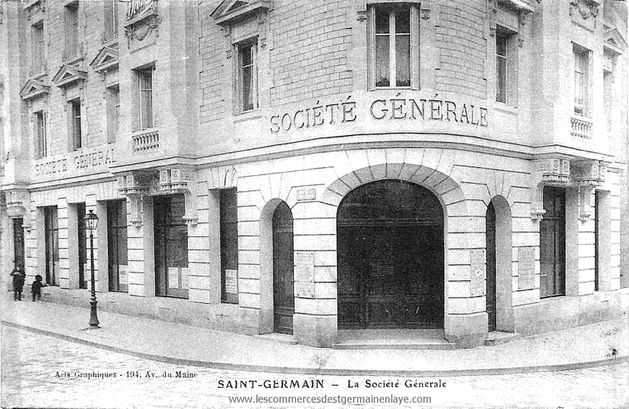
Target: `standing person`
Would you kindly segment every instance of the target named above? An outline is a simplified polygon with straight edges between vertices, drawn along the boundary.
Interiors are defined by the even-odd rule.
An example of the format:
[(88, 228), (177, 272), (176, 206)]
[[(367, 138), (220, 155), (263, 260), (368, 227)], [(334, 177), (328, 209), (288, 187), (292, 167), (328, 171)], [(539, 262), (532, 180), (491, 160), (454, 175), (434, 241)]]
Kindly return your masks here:
[(32, 298), (33, 303), (37, 300), (41, 300), (41, 289), (42, 287), (46, 287), (47, 285), (42, 282), (42, 276), (38, 274), (37, 274), (31, 286)]
[(19, 266), (16, 265), (10, 275), (13, 277), (14, 299), (16, 301), (21, 301), (22, 292), (25, 280), (25, 273), (21, 270)]

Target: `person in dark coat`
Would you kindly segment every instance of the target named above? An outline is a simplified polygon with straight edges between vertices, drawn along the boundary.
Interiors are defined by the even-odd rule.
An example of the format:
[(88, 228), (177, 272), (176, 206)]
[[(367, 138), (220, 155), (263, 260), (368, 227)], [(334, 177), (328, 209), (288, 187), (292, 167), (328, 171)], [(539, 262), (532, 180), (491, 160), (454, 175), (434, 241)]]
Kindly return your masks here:
[(37, 300), (41, 300), (41, 288), (47, 286), (46, 284), (42, 282), (42, 276), (38, 274), (33, 282), (31, 286), (32, 298), (33, 303)]
[(14, 299), (16, 301), (21, 301), (22, 292), (25, 280), (25, 273), (21, 270), (19, 266), (15, 266), (13, 270), (10, 275), (13, 277)]

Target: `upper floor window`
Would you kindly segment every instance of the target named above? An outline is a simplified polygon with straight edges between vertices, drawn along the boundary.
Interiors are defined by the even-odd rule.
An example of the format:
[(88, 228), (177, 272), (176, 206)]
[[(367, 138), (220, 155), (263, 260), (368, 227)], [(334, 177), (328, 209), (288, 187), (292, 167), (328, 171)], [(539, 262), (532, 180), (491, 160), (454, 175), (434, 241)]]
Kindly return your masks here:
[(140, 69), (136, 70), (138, 95), (137, 128), (136, 130), (143, 130), (155, 127), (153, 103), (153, 77), (154, 67), (150, 67), (148, 68)]
[(104, 42), (112, 40), (118, 37), (118, 0), (105, 0), (104, 5), (104, 25), (103, 40)]
[(107, 128), (107, 142), (111, 143), (115, 142), (119, 127), (120, 104), (119, 91), (119, 86), (115, 85), (106, 89), (106, 106)]
[(36, 145), (36, 159), (42, 158), (47, 156), (47, 143), (46, 120), (46, 115), (43, 111), (39, 111), (34, 114)]
[(419, 88), (419, 57), (418, 53), (419, 33), (419, 24), (418, 11), (415, 6), (404, 5), (372, 6), (369, 11), (371, 32), (370, 39), (370, 53), (371, 57), (370, 66), (371, 87), (386, 87)]
[(81, 103), (79, 98), (69, 101), (69, 125), (71, 137), (71, 146), (72, 150), (79, 150), (82, 146), (82, 140), (81, 117)]
[(495, 41), (496, 39), (496, 76), (495, 80), (496, 84), (496, 101), (507, 104), (515, 105), (516, 95), (517, 70), (516, 59), (516, 55), (517, 49), (514, 44), (515, 37), (515, 33), (505, 28), (498, 26), (496, 30)]
[(76, 57), (79, 53), (79, 3), (77, 1), (67, 5), (65, 8), (65, 49), (64, 55), (65, 59)]
[(46, 67), (44, 53), (44, 27), (43, 22), (39, 22), (39, 23), (32, 26), (31, 31), (31, 48), (32, 74), (39, 74), (45, 71)]
[(603, 67), (603, 99), (607, 130), (611, 132), (613, 125), (613, 117), (614, 97), (613, 93), (614, 89), (614, 72), (616, 56), (606, 51), (604, 52)]
[(590, 51), (576, 44), (573, 44), (574, 70), (574, 84), (573, 88), (574, 102), (574, 113), (579, 115), (586, 116), (590, 116)]
[(258, 83), (257, 72), (257, 40), (247, 40), (236, 45), (238, 58), (238, 76), (237, 81), (238, 87), (239, 107), (242, 112), (258, 108), (258, 91), (257, 87)]

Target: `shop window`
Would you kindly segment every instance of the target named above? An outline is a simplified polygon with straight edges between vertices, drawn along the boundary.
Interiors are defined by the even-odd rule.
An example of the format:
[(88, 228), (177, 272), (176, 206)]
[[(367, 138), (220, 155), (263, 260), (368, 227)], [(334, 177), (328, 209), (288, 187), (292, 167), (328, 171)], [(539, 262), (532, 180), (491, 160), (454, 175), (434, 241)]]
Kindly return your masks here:
[(44, 207), (45, 257), (46, 264), (45, 269), (45, 278), (46, 284), (53, 286), (59, 286), (59, 238), (57, 208), (55, 207)]
[(109, 291), (118, 292), (128, 292), (128, 263), (127, 226), (126, 201), (109, 201), (107, 204), (107, 231), (108, 253), (108, 263)]
[(152, 128), (155, 126), (153, 99), (153, 79), (154, 67), (142, 69), (136, 70), (138, 96), (136, 130), (142, 130)]
[(106, 106), (107, 128), (107, 143), (115, 143), (119, 128), (120, 105), (119, 86), (118, 85), (107, 88), (106, 93)]
[(71, 150), (77, 150), (82, 148), (82, 139), (81, 116), (81, 104), (80, 99), (75, 99), (68, 102), (69, 108), (69, 124), (71, 139)]
[(237, 275), (238, 267), (238, 242), (237, 193), (236, 189), (220, 190), (220, 236), (221, 258), (221, 296), (222, 302), (231, 303), (238, 303)]
[(44, 49), (44, 25), (43, 21), (31, 26), (31, 50), (32, 74), (35, 75), (45, 72), (46, 69)]
[(110, 41), (118, 37), (118, 0), (105, 0), (104, 5), (104, 23), (103, 42)]
[(70, 59), (78, 56), (79, 52), (79, 2), (77, 1), (67, 5), (65, 8), (65, 40), (64, 59)]
[(370, 84), (370, 88), (381, 88), (398, 87), (419, 89), (419, 57), (418, 53), (419, 33), (419, 21), (417, 7), (408, 5), (380, 5), (369, 8), (370, 24)]
[(240, 42), (236, 45), (238, 60), (237, 74), (238, 102), (240, 111), (245, 112), (259, 108), (258, 95), (257, 60), (257, 39)]
[(46, 115), (44, 111), (39, 111), (34, 113), (35, 119), (35, 125), (36, 147), (36, 158), (38, 159), (43, 158), (47, 156), (47, 140), (46, 119)]
[(516, 58), (517, 48), (514, 44), (515, 40), (515, 33), (498, 25), (496, 32), (496, 101), (511, 105), (515, 105), (515, 101), (517, 72)]
[(574, 101), (574, 113), (583, 116), (590, 116), (590, 96), (591, 92), (590, 85), (590, 51), (576, 44), (573, 44), (574, 70), (574, 83), (573, 87)]
[(77, 247), (79, 263), (78, 276), (78, 284), (80, 289), (87, 289), (87, 284), (86, 277), (85, 277), (87, 258), (87, 235), (85, 219), (86, 213), (86, 207), (85, 203), (80, 203), (76, 205), (77, 221)]

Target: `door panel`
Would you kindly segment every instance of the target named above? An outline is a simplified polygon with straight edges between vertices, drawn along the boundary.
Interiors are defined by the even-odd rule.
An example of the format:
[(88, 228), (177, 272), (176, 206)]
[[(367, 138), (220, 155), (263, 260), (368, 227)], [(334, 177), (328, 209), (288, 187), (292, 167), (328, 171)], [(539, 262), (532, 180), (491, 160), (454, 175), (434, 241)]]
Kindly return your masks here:
[(545, 187), (543, 193), (544, 210), (546, 211), (540, 223), (540, 295), (542, 298), (562, 295), (565, 295), (565, 190), (561, 188), (549, 187)]
[(398, 181), (385, 181), (364, 185), (347, 195), (341, 204), (337, 215), (338, 301), (339, 328), (438, 328), (443, 326), (443, 225), (440, 205), (432, 193), (420, 186)]
[(85, 220), (86, 212), (86, 208), (84, 203), (77, 204), (78, 242), (79, 274), (78, 273), (79, 288), (83, 289), (87, 288), (85, 276), (87, 257), (86, 229)]
[(113, 201), (107, 203), (108, 240), (109, 272), (109, 291), (120, 292), (128, 292), (127, 251), (127, 228), (126, 205), (124, 201)]
[(283, 202), (278, 205), (273, 216), (272, 227), (273, 225), (273, 262), (274, 284), (274, 324), (276, 332), (292, 334), (293, 328), (294, 300), (294, 266), (293, 243), (293, 218), (289, 207)]
[(14, 218), (13, 221), (13, 230), (14, 252), (14, 265), (20, 267), (20, 271), (25, 271), (25, 260), (24, 256), (25, 248), (24, 240), (23, 219), (21, 218)]

